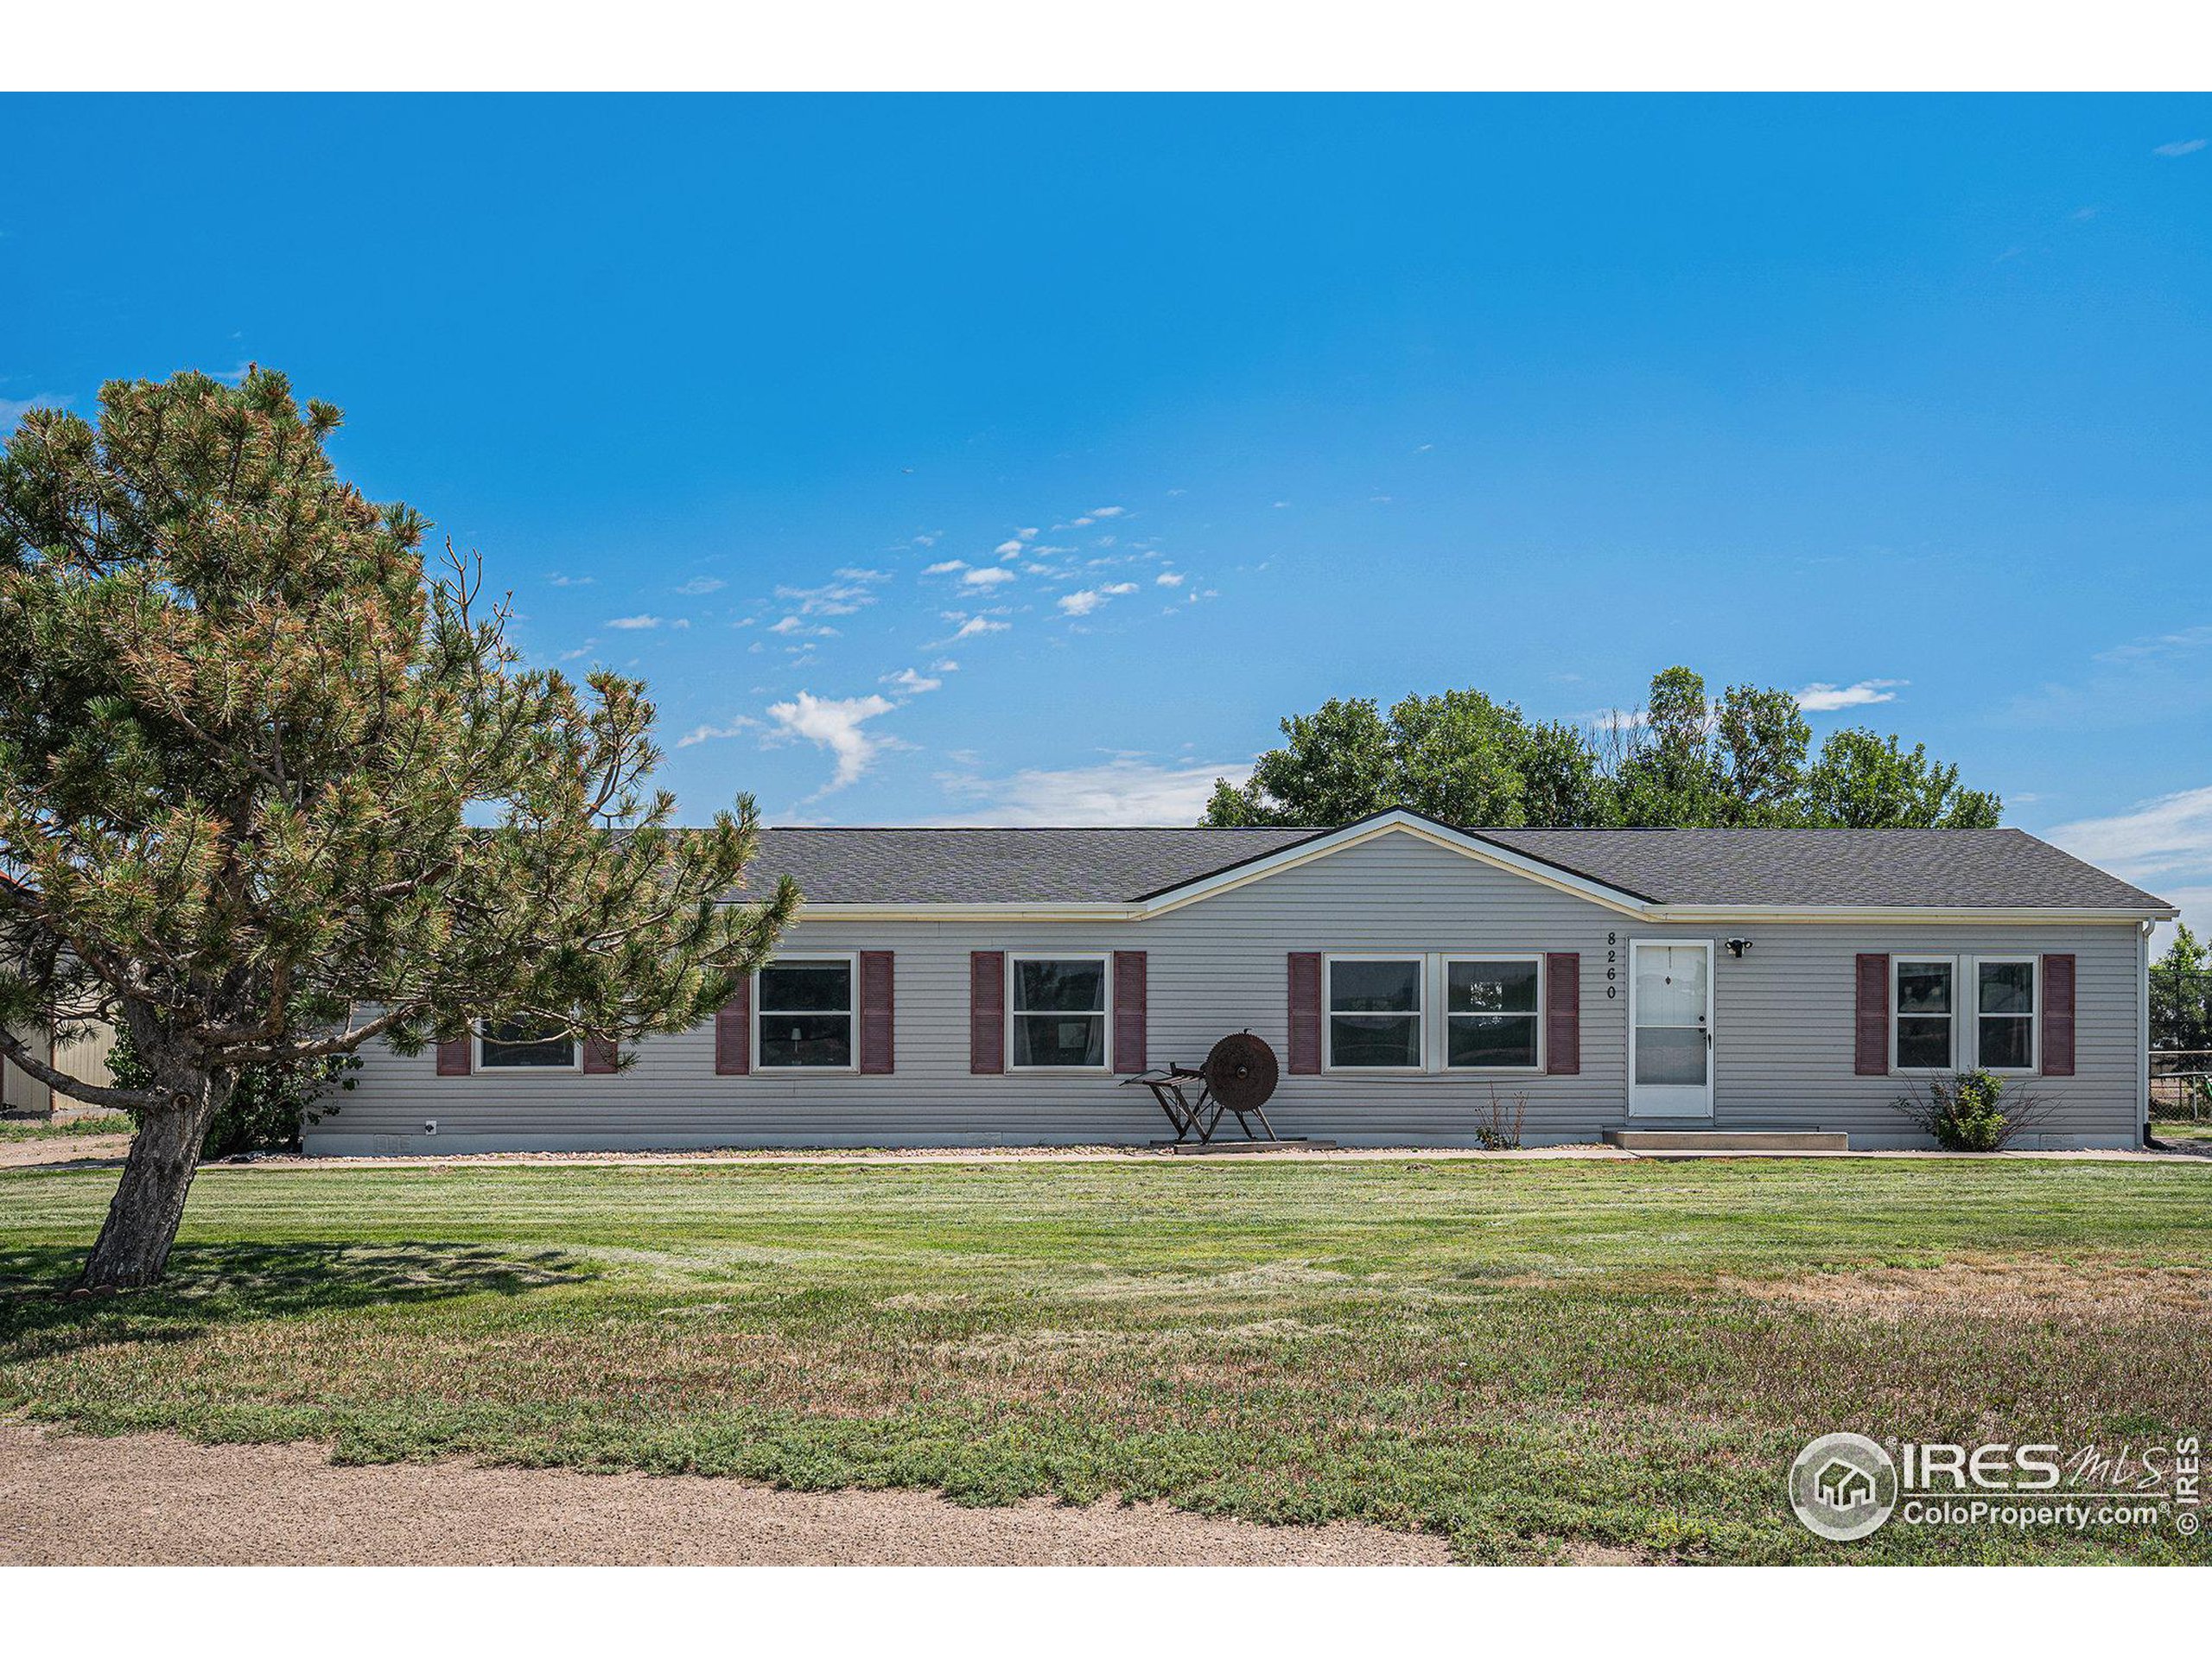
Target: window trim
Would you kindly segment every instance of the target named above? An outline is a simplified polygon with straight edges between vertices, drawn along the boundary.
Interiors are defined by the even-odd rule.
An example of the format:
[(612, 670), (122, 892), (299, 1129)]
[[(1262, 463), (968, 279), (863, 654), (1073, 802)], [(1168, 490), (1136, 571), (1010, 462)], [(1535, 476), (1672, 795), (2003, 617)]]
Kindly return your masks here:
[[(1891, 1076), (1937, 1077), (1958, 1071), (1961, 1012), (1957, 1007), (1962, 983), (1967, 977), (1960, 957), (1941, 953), (1891, 954), (1888, 997), (1889, 1067)], [(1942, 964), (1951, 969), (1951, 1008), (1948, 1015), (1902, 1015), (1899, 1007), (1899, 983), (1904, 968), (1907, 965)], [(1928, 1067), (1906, 1067), (1899, 1062), (1899, 1033), (1903, 1017), (1928, 1018), (1945, 1017), (1950, 1021), (1947, 1064)]]
[[(836, 1076), (857, 1073), (860, 1058), (861, 988), (857, 951), (810, 950), (775, 959), (754, 972), (752, 987), (752, 1071), (783, 1076), (813, 1074)], [(764, 1007), (760, 977), (766, 969), (788, 965), (802, 965), (818, 963), (842, 963), (849, 972), (849, 1006), (843, 1012), (849, 1021), (849, 1063), (842, 1066), (769, 1065), (763, 1059), (766, 1051), (762, 1021), (772, 1014), (788, 1015), (837, 1012), (833, 1010), (769, 1010)]]
[[(2034, 1077), (2041, 1073), (2044, 990), (2040, 954), (2033, 952), (2005, 951), (1951, 955), (1940, 952), (1891, 955), (1889, 999), (1889, 1070), (1892, 1076), (1928, 1077), (1983, 1070), (2001, 1077)], [(1948, 1065), (1933, 1067), (1904, 1067), (1898, 1062), (1897, 982), (1904, 965), (1948, 964), (1953, 972), (1951, 1026)], [(2031, 970), (2029, 1064), (2022, 1067), (1984, 1067), (1980, 1064), (1980, 969), (1984, 964), (2026, 963)], [(1962, 994), (1973, 998), (1973, 1009), (1962, 1011), (1958, 1005)], [(2001, 1020), (2022, 1018), (2018, 1015), (1992, 1015)]]
[(571, 1060), (564, 1066), (486, 1064), (484, 1058), (485, 1027), (491, 1021), (477, 1020), (471, 1027), (471, 1073), (479, 1075), (494, 1071), (503, 1074), (560, 1076), (581, 1075), (582, 1071), (584, 1041), (572, 1028), (566, 1033), (571, 1050)]
[[(1961, 959), (1971, 965), (1967, 974), (1974, 998), (1971, 1057), (1975, 1064), (1971, 1069), (1984, 1070), (2000, 1077), (2039, 1076), (2042, 1056), (2041, 1042), (2044, 997), (2043, 974), (2039, 954), (2009, 952), (1977, 955)], [(2031, 971), (2031, 1010), (2025, 1017), (2029, 1024), (2029, 1065), (2018, 1068), (1980, 1065), (1981, 1023), (1984, 1018), (2015, 1020), (2024, 1017), (2017, 1014), (1984, 1014), (1980, 1006), (1980, 969), (1985, 964), (2021, 964), (2028, 965)]]
[[(1082, 1077), (1113, 1075), (1114, 952), (1110, 950), (1077, 949), (1006, 951), (1004, 1009), (1005, 1072)], [(1100, 1019), (1102, 1030), (1102, 1064), (1096, 1065), (1020, 1065), (1016, 1062), (1015, 1022), (1019, 1018), (1079, 1012), (1072, 1010), (1022, 1010), (1017, 1007), (1018, 965), (1023, 962), (1096, 961), (1102, 968), (1102, 1007), (1095, 1014), (1083, 1010), (1083, 1017)]]
[[(1416, 950), (1324, 951), (1321, 985), (1322, 1065), (1323, 1073), (1363, 1077), (1408, 1077), (1435, 1074), (1439, 1071), (1433, 1049), (1433, 1033), (1429, 1011), (1433, 999), (1431, 983), (1440, 953)], [(1416, 986), (1420, 1001), (1412, 1014), (1416, 1022), (1420, 1062), (1408, 1066), (1338, 1065), (1334, 1054), (1333, 966), (1339, 962), (1412, 963), (1417, 967)]]
[[(1459, 951), (1437, 953), (1437, 974), (1439, 1016), (1437, 1070), (1448, 1074), (1479, 1076), (1527, 1076), (1544, 1073), (1547, 1064), (1548, 963), (1544, 953), (1521, 951)], [(1454, 1018), (1480, 1017), (1470, 1014), (1454, 1014), (1449, 1005), (1450, 969), (1454, 963), (1532, 963), (1536, 969), (1535, 1007), (1526, 1014), (1512, 1016), (1531, 1020), (1535, 1030), (1534, 1063), (1524, 1065), (1455, 1065), (1450, 1059), (1450, 1024)]]

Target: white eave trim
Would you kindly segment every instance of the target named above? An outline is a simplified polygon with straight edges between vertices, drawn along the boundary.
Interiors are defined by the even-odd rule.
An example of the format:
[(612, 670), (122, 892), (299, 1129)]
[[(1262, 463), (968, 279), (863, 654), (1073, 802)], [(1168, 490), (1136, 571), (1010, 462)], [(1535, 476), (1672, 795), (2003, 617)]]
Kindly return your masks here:
[(1824, 923), (2039, 925), (2140, 923), (2147, 919), (2165, 920), (2176, 918), (2179, 911), (2170, 907), (2154, 911), (2094, 908), (1968, 906), (1713, 906), (1651, 905), (1644, 907), (1644, 918), (1656, 923), (1700, 924), (1772, 922)]

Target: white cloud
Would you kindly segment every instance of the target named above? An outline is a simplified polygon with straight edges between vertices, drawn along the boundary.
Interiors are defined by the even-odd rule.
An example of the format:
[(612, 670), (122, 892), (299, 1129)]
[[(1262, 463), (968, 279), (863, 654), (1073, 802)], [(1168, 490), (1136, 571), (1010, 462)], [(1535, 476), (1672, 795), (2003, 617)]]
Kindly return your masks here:
[(2170, 143), (2155, 147), (2152, 153), (2162, 157), (2177, 157), (2191, 154), (2205, 149), (2208, 140), (2200, 137)]
[(1104, 602), (1103, 596), (1096, 590), (1083, 589), (1063, 595), (1058, 600), (1058, 607), (1062, 613), (1071, 617), (1087, 616)]
[(873, 584), (888, 579), (882, 572), (840, 570), (840, 580), (813, 588), (779, 586), (775, 589), (775, 597), (796, 604), (801, 615), (850, 615), (860, 608), (876, 602), (877, 595), (871, 590)]
[(925, 575), (943, 575), (964, 570), (969, 568), (964, 561), (954, 559), (938, 563), (926, 567), (923, 573)]
[(1164, 587), (1173, 588), (1181, 586), (1187, 579), (1185, 573), (1176, 572), (1161, 572), (1154, 579), (1157, 585)]
[(893, 710), (897, 706), (879, 695), (842, 699), (820, 699), (803, 690), (791, 702), (771, 704), (767, 711), (777, 725), (772, 737), (779, 740), (803, 739), (829, 751), (835, 758), (835, 772), (825, 791), (845, 787), (859, 779), (887, 741), (862, 729), (865, 723)]
[(2096, 654), (2095, 660), (2107, 663), (2123, 664), (2145, 659), (2171, 657), (2212, 646), (2212, 625), (2198, 625), (2158, 635), (2145, 637)]
[(991, 567), (968, 570), (962, 579), (963, 586), (986, 588), (1017, 580), (1015, 574), (1001, 567)]
[(603, 626), (618, 630), (647, 630), (658, 628), (662, 625), (662, 618), (651, 614), (640, 614), (607, 620)]
[(892, 685), (911, 695), (918, 695), (939, 689), (944, 682), (940, 678), (926, 677), (910, 666), (895, 674), (882, 676), (882, 683)]
[(2141, 804), (2130, 812), (2068, 823), (2050, 830), (2048, 838), (2088, 861), (2109, 868), (2133, 880), (2164, 874), (2212, 867), (2212, 785), (2166, 795)]
[(951, 776), (939, 779), (949, 793), (982, 802), (975, 810), (938, 820), (941, 823), (1016, 825), (1123, 824), (1190, 824), (1198, 822), (1217, 778), (1240, 784), (1250, 771), (1249, 764), (1160, 765), (1125, 756), (1096, 766), (1061, 770), (1027, 769), (998, 780)]
[(724, 579), (701, 575), (690, 580), (672, 590), (677, 594), (688, 596), (700, 596), (720, 590), (728, 585)]
[[(2181, 919), (2201, 941), (2212, 936), (2212, 885), (2168, 887), (2160, 894), (2182, 911)], [(2172, 924), (2160, 924), (2154, 935), (2153, 954), (2162, 953), (2171, 940), (2173, 931)]]
[(1039, 533), (1039, 527), (1027, 527), (1016, 530), (1016, 535), (1023, 540), (1033, 540)]
[(759, 728), (760, 722), (748, 716), (736, 716), (725, 725), (701, 724), (678, 740), (675, 747), (679, 749), (710, 741), (736, 736), (748, 730)]
[(1843, 687), (1826, 683), (1814, 683), (1793, 694), (1800, 708), (1808, 712), (1829, 712), (1895, 701), (1896, 689), (1909, 684), (1909, 681), (1887, 679), (1867, 679)]
[(1136, 591), (1137, 584), (1131, 582), (1122, 582), (1103, 585), (1100, 590), (1103, 594), (1109, 595), (1122, 595)]
[(1109, 505), (1091, 510), (1090, 516), (1093, 518), (1110, 518), (1122, 516), (1128, 510), (1122, 505)]
[(949, 658), (941, 658), (931, 664), (931, 671), (939, 674), (955, 672), (959, 670), (960, 664), (957, 660)]
[(964, 621), (952, 637), (956, 640), (972, 638), (993, 632), (1007, 631), (1012, 626), (1008, 623), (977, 615)]
[(1024, 543), (1019, 538), (1011, 538), (999, 544), (994, 550), (1001, 558), (1009, 558), (1020, 555), (1024, 550)]
[[(595, 578), (589, 575), (576, 576), (556, 572), (548, 574), (544, 579), (549, 585), (557, 588), (592, 585), (595, 582)], [(5, 409), (4, 402), (0, 402), (0, 421), (4, 421)]]

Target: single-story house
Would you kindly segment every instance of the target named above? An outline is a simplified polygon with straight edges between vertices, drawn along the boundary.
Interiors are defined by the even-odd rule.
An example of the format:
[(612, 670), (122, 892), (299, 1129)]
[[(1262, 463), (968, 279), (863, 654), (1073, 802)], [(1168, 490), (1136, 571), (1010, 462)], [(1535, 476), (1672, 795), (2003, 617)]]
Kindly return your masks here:
[(788, 828), (763, 831), (757, 876), (793, 876), (807, 901), (776, 957), (711, 1023), (640, 1045), (630, 1066), (588, 1045), (497, 1028), (411, 1058), (374, 1049), (337, 1111), (305, 1132), (310, 1152), (1144, 1142), (1166, 1127), (1147, 1091), (1116, 1083), (1171, 1060), (1195, 1066), (1219, 1037), (1249, 1028), (1275, 1049), (1282, 1076), (1268, 1110), (1279, 1134), (1353, 1144), (1467, 1146), (1501, 1106), (1529, 1144), (1589, 1141), (1626, 1126), (1846, 1132), (1859, 1148), (1926, 1144), (1892, 1103), (1911, 1084), (1980, 1065), (2041, 1102), (2029, 1146), (2132, 1147), (2145, 1135), (2148, 932), (2173, 906), (2020, 830), (1464, 830), (1398, 809), (1336, 830), (1159, 828)]

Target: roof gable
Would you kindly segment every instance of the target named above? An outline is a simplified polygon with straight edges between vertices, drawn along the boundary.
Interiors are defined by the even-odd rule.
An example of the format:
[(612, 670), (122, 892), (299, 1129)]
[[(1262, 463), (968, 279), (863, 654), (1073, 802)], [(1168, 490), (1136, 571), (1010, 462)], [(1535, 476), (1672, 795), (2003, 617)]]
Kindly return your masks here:
[(1257, 852), (1233, 865), (1138, 896), (1153, 912), (1177, 907), (1393, 836), (1408, 836), (1484, 864), (1626, 913), (1640, 914), (1651, 900), (1648, 895), (1603, 881), (1533, 853), (1503, 845), (1483, 833), (1465, 831), (1408, 809), (1394, 807), (1332, 830), (1316, 831), (1287, 846)]

